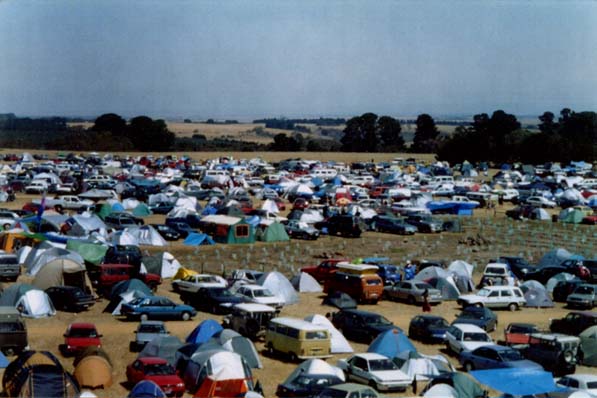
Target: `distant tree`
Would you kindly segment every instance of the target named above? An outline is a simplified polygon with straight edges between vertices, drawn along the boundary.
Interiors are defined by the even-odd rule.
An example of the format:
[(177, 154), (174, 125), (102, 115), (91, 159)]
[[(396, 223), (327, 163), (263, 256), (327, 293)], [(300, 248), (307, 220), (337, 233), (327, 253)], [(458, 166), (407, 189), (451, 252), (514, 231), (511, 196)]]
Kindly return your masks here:
[(292, 152), (300, 150), (300, 146), (296, 139), (287, 135), (288, 134), (280, 133), (274, 136), (274, 142), (270, 146), (270, 150), (277, 151), (288, 151)]
[(187, 118), (182, 121), (185, 123), (192, 123), (192, 120)]
[(404, 142), (401, 135), (401, 129), (400, 122), (393, 118), (386, 116), (379, 117), (373, 113), (366, 113), (358, 117), (354, 117), (347, 121), (341, 140), (343, 151), (358, 152), (394, 151), (404, 148)]
[(94, 124), (91, 129), (92, 130), (98, 132), (110, 132), (116, 136), (124, 134), (126, 129), (126, 121), (120, 116), (116, 114), (112, 113), (108, 113), (100, 116), (96, 119)]
[(556, 132), (559, 127), (558, 123), (554, 122), (556, 116), (552, 112), (546, 111), (538, 118), (541, 122), (539, 125), (539, 130), (543, 133), (548, 134), (552, 134), (556, 133)]
[(432, 153), (436, 151), (438, 143), (437, 140), (439, 133), (434, 120), (429, 114), (422, 114), (417, 117), (416, 124), (416, 128), (412, 146), (411, 149), (413, 152), (426, 153)]
[(570, 108), (564, 108), (560, 111), (560, 115), (559, 122), (561, 123), (565, 123), (570, 117), (573, 112), (572, 111)]
[(562, 140), (562, 154), (561, 161), (581, 160), (594, 161), (597, 157), (597, 113), (593, 112), (571, 112), (566, 112), (566, 116), (561, 118), (561, 126), (559, 133)]
[(404, 149), (405, 145), (404, 140), (401, 134), (402, 130), (399, 120), (393, 118), (388, 116), (381, 116), (377, 122), (377, 129), (382, 150), (385, 151), (399, 151)]
[(168, 150), (173, 146), (175, 139), (175, 134), (169, 131), (164, 120), (153, 120), (146, 116), (137, 116), (131, 120), (127, 129), (127, 136), (138, 150), (144, 151), (157, 150)]

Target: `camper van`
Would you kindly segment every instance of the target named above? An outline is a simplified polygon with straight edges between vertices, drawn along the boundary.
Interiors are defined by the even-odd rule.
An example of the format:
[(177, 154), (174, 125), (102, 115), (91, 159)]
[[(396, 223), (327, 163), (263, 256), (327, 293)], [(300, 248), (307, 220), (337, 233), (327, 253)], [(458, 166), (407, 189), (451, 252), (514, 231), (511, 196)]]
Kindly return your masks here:
[(331, 337), (329, 332), (325, 327), (308, 322), (301, 319), (288, 317), (279, 317), (270, 320), (266, 333), (265, 342), (266, 349), (271, 353), (277, 352), (288, 354), (291, 360), (314, 358), (326, 358), (331, 357)]
[(316, 169), (312, 170), (310, 174), (313, 177), (317, 177), (326, 180), (334, 178), (338, 173), (339, 172), (335, 169), (330, 169), (324, 168), (326, 169), (321, 168), (323, 169)]
[(370, 302), (375, 304), (381, 299), (383, 292), (383, 281), (377, 273), (378, 267), (374, 265), (344, 264), (338, 264), (338, 270), (324, 283), (324, 292), (330, 294), (337, 292), (343, 292), (360, 302)]

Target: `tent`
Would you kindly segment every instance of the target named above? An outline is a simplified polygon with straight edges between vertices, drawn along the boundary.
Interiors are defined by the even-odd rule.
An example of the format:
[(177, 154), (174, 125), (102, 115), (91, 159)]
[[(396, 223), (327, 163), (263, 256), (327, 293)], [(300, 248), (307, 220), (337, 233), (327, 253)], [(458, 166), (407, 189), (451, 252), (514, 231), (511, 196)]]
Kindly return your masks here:
[(410, 379), (415, 379), (419, 381), (424, 380), (428, 380), (431, 376), (435, 376), (445, 372), (453, 372), (455, 370), (448, 360), (444, 357), (440, 355), (429, 356), (412, 351), (404, 351), (392, 359), (397, 364), (401, 371), (408, 375)]
[(408, 338), (401, 330), (394, 328), (381, 333), (376, 337), (368, 347), (367, 352), (371, 352), (380, 354), (390, 358), (393, 358), (404, 352), (409, 351), (417, 352), (416, 348)]
[(335, 307), (339, 309), (357, 309), (357, 302), (351, 297), (347, 293), (336, 291), (331, 294), (328, 294), (324, 299), (322, 304), (329, 305)]
[(109, 247), (100, 243), (94, 243), (86, 242), (74, 239), (68, 239), (66, 245), (66, 249), (79, 254), (83, 259), (86, 263), (90, 263), (95, 265), (99, 265), (102, 261)]
[(304, 272), (299, 273), (301, 274), (296, 275), (291, 279), (291, 283), (295, 290), (302, 293), (307, 292), (318, 293), (323, 291), (321, 285), (311, 275)]
[(24, 351), (8, 365), (4, 373), (2, 381), (4, 393), (8, 396), (33, 397), (47, 398), (56, 397), (75, 398), (79, 392), (77, 384), (68, 372), (66, 372), (60, 362), (52, 353), (45, 351), (32, 351)]
[(84, 259), (78, 253), (68, 250), (55, 247), (48, 248), (48, 246), (44, 245), (45, 248), (41, 247), (32, 250), (27, 257), (25, 261), (25, 265), (27, 269), (27, 274), (34, 276), (38, 273), (43, 266), (52, 261), (58, 259), (66, 259), (74, 261), (75, 263), (84, 264)]
[(220, 333), (223, 329), (221, 325), (216, 321), (212, 319), (208, 319), (203, 321), (189, 334), (185, 340), (188, 343), (195, 343), (199, 344), (207, 342), (210, 338)]
[(521, 290), (523, 291), (526, 302), (526, 307), (546, 308), (550, 308), (554, 307), (554, 304), (548, 293), (546, 288), (538, 282), (533, 280), (529, 280), (524, 282), (521, 286)]
[(558, 282), (563, 281), (569, 281), (575, 279), (576, 277), (575, 275), (564, 272), (562, 272), (555, 275), (549, 279), (545, 285), (546, 288), (548, 292), (552, 293), (554, 289)]
[[(455, 284), (453, 277), (442, 278), (442, 277), (428, 279), (427, 282), (429, 284), (440, 291), (442, 296), (442, 300), (446, 301), (451, 300), (457, 300), (459, 295), (462, 294)], [(463, 277), (457, 280), (465, 282), (468, 280)], [(471, 289), (467, 289), (465, 292), (471, 291)]]
[(430, 266), (425, 268), (419, 272), (413, 278), (420, 281), (427, 281), (434, 278), (447, 278), (451, 274), (449, 272), (437, 266)]
[(290, 240), (290, 239), (283, 225), (279, 222), (271, 220), (262, 220), (256, 230), (255, 236), (258, 241), (271, 242), (286, 242)]
[(275, 295), (283, 298), (285, 305), (294, 304), (299, 301), (299, 297), (296, 291), (288, 279), (284, 275), (277, 271), (273, 271), (262, 275), (257, 282), (262, 286), (267, 289)]
[(334, 326), (327, 318), (319, 314), (315, 314), (305, 317), (304, 320), (316, 325), (325, 327), (329, 331), (331, 338), (331, 353), (350, 353), (354, 352), (353, 348), (352, 348), (347, 340), (341, 332), (337, 329)]
[(554, 249), (545, 254), (539, 261), (538, 266), (541, 267), (551, 265), (560, 265), (564, 261), (570, 258), (573, 254), (565, 249), (559, 248), (558, 249)]
[(151, 215), (152, 213), (148, 206), (144, 203), (138, 203), (136, 207), (132, 210), (132, 214), (135, 216), (139, 217), (143, 217)]
[(233, 244), (234, 243), (255, 243), (255, 234), (254, 230), (243, 218), (224, 215), (210, 215), (204, 217), (201, 219), (202, 229), (213, 237), (214, 241), (221, 243)]
[(181, 266), (176, 272), (172, 279), (183, 279), (187, 277), (187, 276), (199, 274), (195, 271)]
[(597, 366), (597, 324), (588, 328), (579, 334), (581, 341), (582, 350), (584, 357), (582, 363), (585, 366)]
[(260, 359), (257, 351), (252, 341), (249, 339), (236, 333), (237, 335), (233, 336), (229, 336), (225, 339), (218, 339), (221, 345), (221, 347), (229, 351), (234, 352), (243, 357), (243, 358), (251, 368), (263, 368), (263, 365)]
[[(481, 387), (478, 382), (467, 374), (459, 372), (454, 372), (450, 373), (442, 373), (438, 376), (435, 376), (431, 382), (435, 387), (446, 386), (436, 389), (439, 394), (429, 394), (425, 393), (423, 397), (460, 398), (464, 397), (469, 398), (481, 398), (486, 397), (486, 392)], [(518, 368), (511, 368), (515, 370)]]
[(143, 256), (141, 262), (142, 263), (141, 270), (142, 273), (150, 273), (159, 275), (163, 278), (171, 278), (175, 276), (181, 266), (179, 261), (169, 252), (163, 252), (163, 253), (150, 256)]
[(111, 300), (114, 298), (118, 297), (123, 293), (130, 291), (136, 290), (142, 293), (147, 296), (153, 295), (153, 293), (149, 287), (145, 283), (138, 279), (132, 277), (132, 279), (121, 281), (115, 284), (112, 288), (109, 296)]
[(473, 270), (474, 272), (474, 266), (462, 260), (454, 260), (448, 267), (448, 271), (450, 271), (459, 275), (467, 276), (468, 278), (472, 278)]
[(160, 247), (167, 246), (167, 243), (161, 235), (157, 231), (153, 226), (149, 225), (141, 225), (143, 226), (128, 227), (124, 230), (134, 237), (137, 241), (139, 245), (158, 246)]
[(148, 380), (142, 380), (135, 385), (132, 389), (127, 398), (166, 398), (166, 395), (155, 382)]
[(178, 337), (171, 335), (159, 336), (147, 343), (139, 353), (137, 358), (150, 357), (159, 357), (167, 360), (172, 365), (175, 363), (175, 354), (178, 348), (180, 348), (183, 344), (181, 340)]
[(184, 239), (183, 244), (188, 246), (209, 245), (214, 245), (215, 241), (208, 235), (204, 233), (198, 233), (192, 232)]
[(81, 263), (76, 262), (67, 258), (57, 258), (44, 265), (35, 276), (32, 284), (39, 289), (44, 290), (52, 286), (60, 286), (64, 285), (80, 287), (82, 290), (92, 292), (93, 288), (87, 274), (85, 266)]
[(37, 289), (30, 285), (22, 284), (13, 284), (3, 291), (2, 296), (0, 296), (0, 306), (14, 306), (25, 317), (38, 318), (56, 315), (55, 314), (56, 312), (50, 299), (44, 291)]
[(76, 358), (73, 375), (81, 388), (88, 388), (92, 389), (99, 388), (108, 388), (113, 384), (112, 370), (112, 366), (104, 351), (101, 355), (96, 352), (98, 351), (89, 351)]
[(282, 384), (286, 384), (291, 383), (298, 377), (304, 375), (330, 375), (335, 376), (344, 381), (345, 377), (344, 372), (339, 368), (335, 366), (329, 364), (321, 359), (308, 359), (303, 362), (296, 367), (285, 380)]
[(571, 223), (578, 224), (582, 222), (582, 220), (585, 216), (585, 215), (581, 210), (572, 208), (568, 208), (561, 211), (558, 217), (559, 221), (566, 223)]
[(447, 384), (441, 383), (434, 385), (426, 391), (423, 395), (423, 397), (428, 398), (460, 398), (458, 394), (454, 388)]
[(531, 211), (531, 215), (530, 218), (533, 219), (542, 221), (546, 221), (551, 220), (551, 216), (549, 214), (545, 209), (541, 208), (536, 208)]
[(504, 393), (517, 396), (542, 394), (552, 392), (558, 389), (555, 384), (553, 376), (550, 372), (533, 368), (500, 368), (496, 369), (471, 371), (470, 375), (474, 377), (479, 382), (491, 388)]

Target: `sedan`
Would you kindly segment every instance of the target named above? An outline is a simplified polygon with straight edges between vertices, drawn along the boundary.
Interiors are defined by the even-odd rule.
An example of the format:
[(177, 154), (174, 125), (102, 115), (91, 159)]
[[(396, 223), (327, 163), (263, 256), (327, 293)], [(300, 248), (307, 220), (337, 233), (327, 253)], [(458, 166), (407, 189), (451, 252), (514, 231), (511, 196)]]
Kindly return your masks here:
[(294, 379), (278, 385), (276, 392), (277, 396), (282, 398), (291, 397), (313, 397), (327, 387), (343, 383), (343, 380), (336, 376), (328, 374), (301, 374)]
[(166, 202), (159, 202), (149, 206), (149, 208), (153, 214), (166, 214), (170, 212), (174, 207), (174, 204)]
[(284, 304), (284, 300), (282, 297), (275, 295), (270, 291), (268, 289), (258, 285), (252, 285), (244, 285), (238, 288), (237, 293), (242, 296), (243, 296), (250, 302), (267, 305), (271, 306), (277, 309), (281, 309)]
[(175, 369), (165, 359), (157, 357), (144, 357), (137, 359), (127, 366), (126, 371), (127, 381), (130, 385), (134, 385), (143, 380), (149, 380), (157, 384), (162, 391), (168, 396), (180, 397), (184, 394), (185, 388), (184, 382), (176, 373)]
[(81, 288), (73, 286), (53, 286), (45, 290), (46, 293), (50, 298), (55, 309), (65, 311), (80, 312), (86, 310), (95, 303), (95, 298), (91, 295), (84, 292)]
[(480, 347), (494, 345), (494, 343), (489, 335), (482, 329), (477, 326), (469, 324), (457, 324), (451, 326), (446, 333), (445, 344), (447, 350), (459, 354), (465, 351), (472, 351)]
[(384, 287), (384, 293), (385, 297), (395, 300), (403, 300), (410, 304), (422, 304), (424, 301), (423, 294), (427, 289), (428, 295), (428, 300), (430, 304), (439, 304), (442, 300), (441, 292), (425, 282), (411, 281), (403, 281), (399, 283), (391, 286)]
[(445, 337), (446, 332), (450, 326), (448, 322), (443, 318), (439, 316), (427, 315), (418, 315), (411, 319), (409, 326), (408, 333), (409, 338), (427, 342), (443, 342)]
[(181, 297), (185, 303), (190, 305), (197, 309), (207, 311), (213, 314), (229, 313), (231, 310), (233, 305), (248, 302), (248, 301), (244, 296), (231, 292), (228, 288), (222, 287), (208, 287), (199, 289), (195, 294), (183, 294)]
[(417, 231), (417, 227), (407, 223), (402, 219), (396, 217), (380, 216), (374, 216), (371, 222), (371, 226), (373, 230), (380, 232), (385, 232), (398, 234), (405, 235), (414, 235)]
[(478, 347), (472, 351), (464, 351), (460, 353), (459, 361), (465, 371), (469, 372), (472, 370), (503, 368), (519, 368), (543, 370), (542, 366), (532, 361), (525, 359), (519, 351), (509, 347), (496, 345)]
[(181, 238), (181, 234), (169, 226), (164, 224), (151, 224), (152, 227), (167, 241), (175, 241)]
[(181, 319), (186, 321), (191, 319), (197, 312), (193, 307), (186, 305), (180, 305), (175, 303), (167, 297), (155, 296), (141, 297), (127, 303), (123, 304), (121, 310), (121, 314), (125, 315), (128, 319), (139, 319), (143, 321), (150, 319)]
[(555, 208), (557, 205), (557, 203), (542, 196), (532, 196), (526, 199), (526, 203), (531, 205), (540, 207), (545, 208)]
[(172, 287), (175, 292), (185, 293), (183, 292), (191, 293), (195, 293), (202, 288), (219, 287), (227, 287), (227, 281), (223, 278), (216, 275), (208, 274), (196, 274), (192, 275), (189, 275), (181, 279), (176, 279), (172, 281)]
[(339, 360), (337, 366), (345, 372), (347, 380), (368, 385), (379, 391), (405, 391), (407, 386), (411, 386), (412, 378), (405, 373), (389, 358), (379, 354), (378, 353), (366, 353), (356, 354), (346, 360)]
[(297, 239), (314, 240), (318, 239), (320, 232), (315, 228), (303, 222), (299, 222), (298, 220), (289, 220), (287, 226), (286, 224), (285, 229), (289, 237)]
[(452, 323), (452, 325), (457, 324), (468, 324), (475, 325), (481, 328), (486, 331), (494, 331), (497, 327), (497, 317), (493, 311), (488, 308), (484, 307), (476, 307), (468, 306), (470, 307), (465, 307)]

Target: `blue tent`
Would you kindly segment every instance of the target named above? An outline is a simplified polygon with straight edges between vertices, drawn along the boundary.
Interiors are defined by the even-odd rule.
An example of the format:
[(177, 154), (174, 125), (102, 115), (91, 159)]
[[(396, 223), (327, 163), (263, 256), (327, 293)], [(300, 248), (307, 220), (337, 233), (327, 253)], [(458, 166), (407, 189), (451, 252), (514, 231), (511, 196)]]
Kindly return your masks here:
[(373, 352), (392, 358), (396, 357), (399, 354), (408, 351), (417, 352), (416, 348), (408, 338), (401, 330), (394, 328), (381, 333), (375, 338), (368, 348), (366, 352)]
[(212, 206), (206, 206), (202, 212), (201, 213), (202, 216), (211, 215), (212, 215), (216, 214), (217, 210), (218, 209)]
[(5, 355), (0, 351), (0, 368), (6, 368), (8, 366), (9, 362)]
[(313, 177), (310, 182), (316, 187), (323, 185), (324, 181), (319, 177)]
[(190, 233), (187, 237), (183, 242), (184, 245), (195, 246), (205, 244), (210, 245), (214, 245), (215, 241), (208, 235), (204, 233)]
[(111, 207), (112, 212), (124, 212), (125, 210), (122, 204), (118, 202), (114, 202)]
[(154, 294), (149, 287), (142, 281), (138, 279), (134, 278), (132, 279), (126, 280), (118, 282), (112, 287), (110, 294), (110, 300), (120, 300), (120, 295), (128, 291), (136, 290), (141, 292), (147, 296), (151, 296)]
[(560, 389), (555, 384), (553, 377), (551, 373), (543, 370), (524, 368), (501, 368), (497, 369), (471, 371), (469, 374), (482, 384), (489, 386), (491, 388), (504, 393), (517, 396), (540, 394), (552, 392)]
[(148, 380), (142, 380), (135, 385), (129, 394), (127, 398), (165, 398), (166, 396), (165, 394), (155, 382)]
[(187, 337), (185, 341), (188, 343), (194, 343), (201, 344), (206, 342), (212, 337), (221, 332), (223, 328), (218, 322), (212, 319), (208, 319), (201, 322)]

